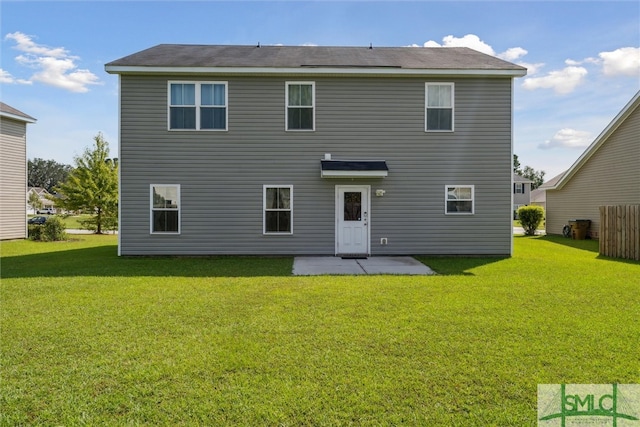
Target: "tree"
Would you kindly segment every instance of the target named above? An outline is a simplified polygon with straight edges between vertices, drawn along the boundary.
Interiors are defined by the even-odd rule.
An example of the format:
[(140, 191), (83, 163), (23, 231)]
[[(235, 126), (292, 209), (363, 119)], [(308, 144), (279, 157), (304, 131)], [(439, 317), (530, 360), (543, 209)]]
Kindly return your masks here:
[(117, 228), (118, 212), (118, 165), (116, 160), (109, 158), (108, 142), (104, 140), (102, 133), (94, 137), (94, 145), (92, 149), (86, 148), (82, 156), (77, 156), (74, 160), (77, 166), (69, 175), (68, 179), (53, 189), (62, 195), (56, 202), (58, 206), (71, 211), (80, 211), (90, 214), (92, 218), (82, 221), (83, 226), (100, 234), (105, 230)]
[(521, 169), (521, 164), (519, 161), (518, 157), (515, 153), (513, 156), (513, 170), (516, 174), (533, 182), (531, 188), (533, 190), (541, 186), (544, 182), (545, 171), (537, 171), (529, 166), (525, 166), (524, 169)]
[(29, 206), (35, 210), (36, 211), (40, 210), (43, 206), (42, 201), (41, 201), (39, 196), (38, 195), (35, 191), (32, 191), (29, 195), (28, 202)]
[(54, 187), (68, 178), (69, 174), (73, 168), (69, 165), (58, 163), (53, 160), (46, 160), (39, 158), (34, 158), (33, 160), (29, 159), (28, 162), (28, 182), (30, 187), (40, 187), (44, 188), (51, 193)]
[(513, 154), (513, 172), (519, 175), (520, 175), (522, 171), (521, 170), (520, 168), (521, 164), (518, 159), (518, 156), (515, 154)]
[(544, 182), (545, 171), (537, 171), (533, 169), (533, 168), (529, 166), (525, 166), (524, 170), (522, 172), (521, 176), (530, 180), (533, 181), (531, 188), (533, 190), (541, 186)]

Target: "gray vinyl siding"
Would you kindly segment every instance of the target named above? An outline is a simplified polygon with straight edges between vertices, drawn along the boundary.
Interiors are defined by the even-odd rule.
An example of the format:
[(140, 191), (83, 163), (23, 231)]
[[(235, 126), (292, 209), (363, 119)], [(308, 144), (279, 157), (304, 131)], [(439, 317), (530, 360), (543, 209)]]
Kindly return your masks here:
[(11, 239), (20, 239), (26, 237), (26, 194), (27, 190), (26, 181), (26, 122), (0, 117), (0, 240)]
[[(121, 139), (120, 146), (121, 200), (120, 238), (122, 255), (163, 254), (335, 254), (335, 186), (339, 184), (371, 185), (370, 233), (372, 255), (411, 254), (509, 254), (511, 249), (511, 170), (511, 78), (421, 79), (414, 78), (244, 77), (203, 77), (192, 80), (228, 81), (228, 131), (167, 131), (167, 82), (185, 77), (122, 75), (121, 80)], [(149, 184), (179, 184), (181, 188), (181, 235), (150, 235)], [(285, 131), (285, 81), (314, 81), (316, 85), (315, 131)], [(264, 185), (293, 185), (293, 235), (263, 235), (262, 191)], [(424, 132), (426, 81), (455, 82), (455, 132)], [(329, 152), (334, 160), (386, 160), (390, 171), (387, 179), (320, 179), (320, 160)], [(445, 215), (445, 185), (475, 185), (475, 215)], [(386, 189), (384, 197), (375, 197), (375, 189)], [(388, 245), (380, 246), (380, 237), (388, 238)]]
[(547, 190), (546, 195), (547, 217), (547, 234), (561, 234), (563, 226), (571, 219), (588, 219), (592, 221), (591, 228), (592, 236), (597, 239), (599, 228), (599, 205), (640, 204), (640, 108), (636, 108), (574, 175), (560, 190)]

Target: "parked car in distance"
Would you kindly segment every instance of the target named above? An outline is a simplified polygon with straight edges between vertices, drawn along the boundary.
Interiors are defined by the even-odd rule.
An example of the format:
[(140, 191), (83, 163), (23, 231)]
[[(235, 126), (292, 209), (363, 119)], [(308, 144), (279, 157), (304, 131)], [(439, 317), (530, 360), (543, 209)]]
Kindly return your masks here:
[(35, 216), (37, 217), (33, 217), (28, 220), (28, 224), (43, 224), (46, 222), (47, 218), (43, 216)]
[(37, 210), (36, 213), (39, 214), (45, 214), (49, 215), (54, 214), (54, 210), (51, 208), (44, 208), (46, 209)]

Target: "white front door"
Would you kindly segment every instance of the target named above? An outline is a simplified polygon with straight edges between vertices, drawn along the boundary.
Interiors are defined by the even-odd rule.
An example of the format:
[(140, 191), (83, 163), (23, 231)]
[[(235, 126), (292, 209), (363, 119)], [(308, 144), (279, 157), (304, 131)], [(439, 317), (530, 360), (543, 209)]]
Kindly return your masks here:
[(347, 186), (337, 185), (336, 190), (336, 255), (342, 255), (346, 254), (365, 255), (369, 255), (369, 219), (370, 203), (369, 205), (370, 186)]

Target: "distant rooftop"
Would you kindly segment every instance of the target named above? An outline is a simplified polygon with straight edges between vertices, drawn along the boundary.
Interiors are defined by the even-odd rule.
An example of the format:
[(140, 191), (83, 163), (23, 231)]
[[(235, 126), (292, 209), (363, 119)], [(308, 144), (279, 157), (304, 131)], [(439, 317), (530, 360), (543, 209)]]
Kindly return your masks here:
[(29, 123), (35, 123), (36, 119), (0, 101), (0, 116), (11, 118)]
[(518, 77), (526, 75), (526, 68), (511, 63), (464, 47), (439, 47), (433, 48), (411, 47), (332, 47), (310, 46), (245, 46), (161, 44), (105, 64), (106, 72), (118, 74), (171, 71), (214, 71), (221, 68), (236, 72), (289, 72), (293, 71), (309, 73), (334, 72), (352, 73), (367, 70), (385, 74), (481, 74)]

